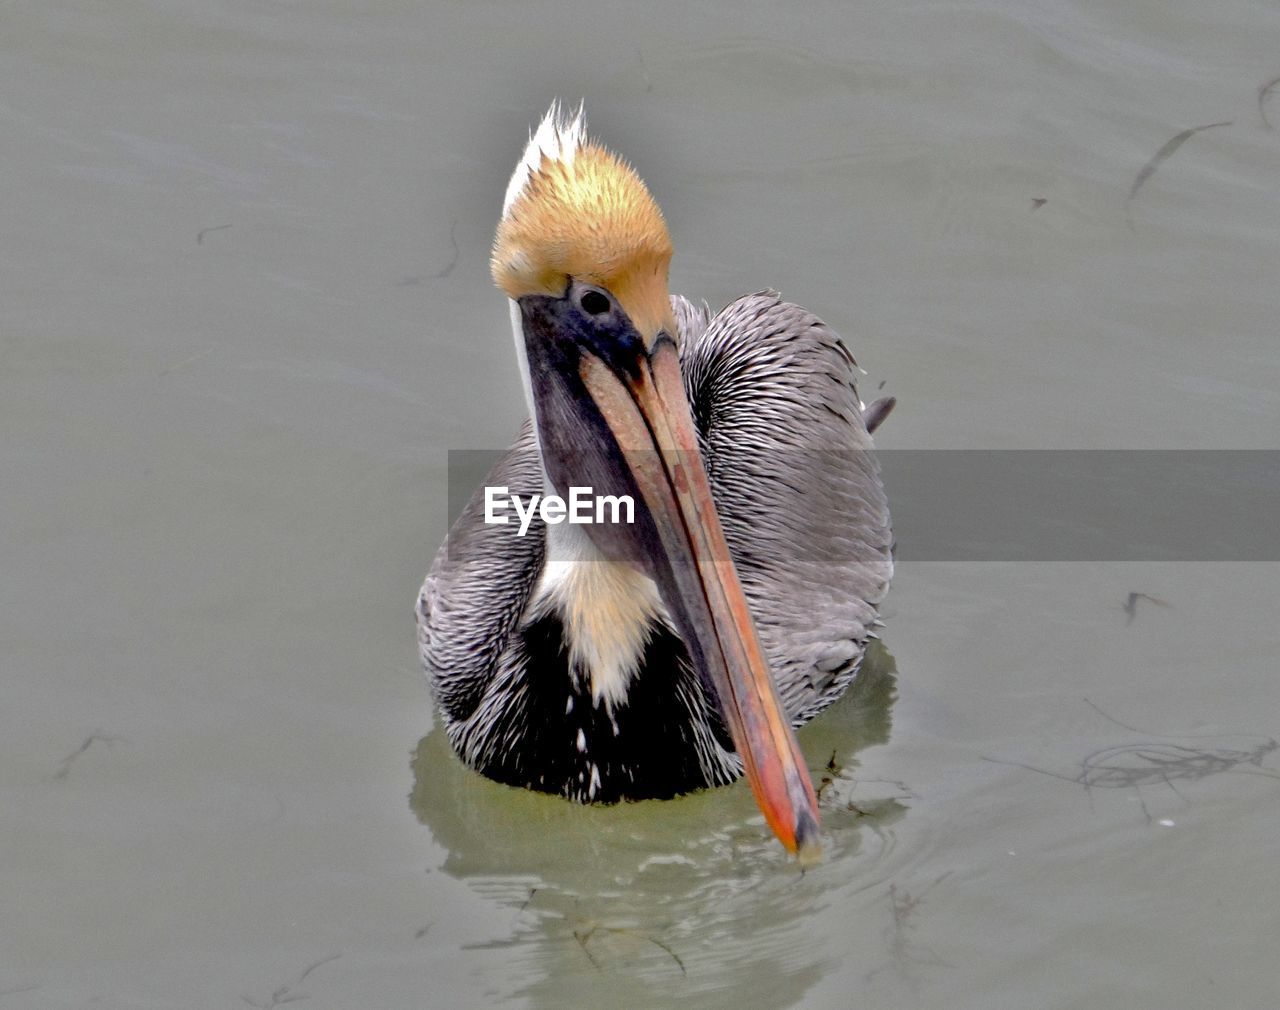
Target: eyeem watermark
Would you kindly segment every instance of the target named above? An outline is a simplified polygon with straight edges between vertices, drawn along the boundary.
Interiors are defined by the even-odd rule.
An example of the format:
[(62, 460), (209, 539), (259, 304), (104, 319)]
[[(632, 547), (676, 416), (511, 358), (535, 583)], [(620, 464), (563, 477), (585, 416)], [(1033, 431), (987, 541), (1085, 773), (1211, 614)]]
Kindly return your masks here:
[(568, 500), (558, 495), (531, 495), (525, 503), (506, 486), (485, 486), (484, 522), (488, 524), (509, 524), (513, 520), (506, 513), (512, 508), (520, 522), (517, 536), (525, 537), (535, 514), (545, 523), (555, 525), (566, 521), (572, 524), (613, 523), (634, 523), (634, 499), (629, 495), (594, 495), (591, 486), (570, 486)]
[[(882, 550), (857, 535), (862, 506), (842, 496), (878, 466), (888, 498), (898, 562), (1280, 562), (1280, 450), (877, 450), (874, 462), (865, 451), (793, 448), (752, 453), (749, 466), (730, 481), (712, 478), (716, 499), (734, 544), (746, 544), (760, 529), (780, 564), (878, 563)], [(467, 513), (469, 523), (507, 519), (512, 537), (522, 526), (501, 485), (518, 488), (527, 536), (538, 536), (537, 506), (529, 504), (534, 490), (543, 490), (542, 461), (535, 450), (449, 450), (446, 494), (450, 517)], [(719, 463), (746, 467), (747, 455)]]

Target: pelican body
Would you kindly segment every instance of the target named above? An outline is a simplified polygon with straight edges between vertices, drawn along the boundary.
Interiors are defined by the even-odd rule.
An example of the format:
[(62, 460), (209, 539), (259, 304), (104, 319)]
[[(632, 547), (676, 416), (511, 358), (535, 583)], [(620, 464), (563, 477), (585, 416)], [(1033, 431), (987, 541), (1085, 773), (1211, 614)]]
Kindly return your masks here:
[(425, 580), (416, 607), (420, 648), (449, 739), (464, 762), (492, 779), (585, 802), (669, 797), (747, 777), (769, 825), (790, 852), (817, 851), (818, 809), (812, 782), (793, 732), (843, 693), (855, 676), (892, 574), (890, 517), (869, 435), (893, 404), (883, 400), (864, 410), (856, 389), (854, 360), (839, 338), (815, 316), (767, 291), (742, 297), (717, 313), (667, 292), (671, 245), (663, 216), (633, 169), (587, 137), (581, 108), (568, 116), (554, 104), (530, 140), (509, 184), (491, 258), (494, 280), (507, 296), (532, 419), (485, 480), (524, 498), (584, 486), (635, 500), (635, 522), (586, 525), (532, 523), (523, 537), (514, 526), (485, 523), (483, 487), (459, 516)]

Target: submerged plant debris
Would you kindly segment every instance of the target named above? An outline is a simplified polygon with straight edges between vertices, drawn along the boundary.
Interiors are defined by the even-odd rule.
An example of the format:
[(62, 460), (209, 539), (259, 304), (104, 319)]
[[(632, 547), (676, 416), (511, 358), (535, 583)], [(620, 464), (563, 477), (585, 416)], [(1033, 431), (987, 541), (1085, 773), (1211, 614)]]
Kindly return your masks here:
[(869, 982), (886, 969), (891, 968), (902, 978), (911, 978), (920, 968), (955, 968), (954, 964), (939, 957), (936, 952), (916, 939), (918, 913), (926, 895), (950, 876), (951, 871), (946, 871), (920, 890), (911, 892), (891, 880), (887, 891), (893, 919), (884, 933), (889, 955), (888, 962), (868, 973), (865, 979)]
[(1140, 170), (1136, 176), (1125, 199), (1125, 212), (1131, 228), (1133, 227), (1132, 219), (1129, 215), (1129, 205), (1143, 185), (1153, 176), (1161, 164), (1174, 154), (1184, 143), (1197, 133), (1219, 127), (1232, 125), (1232, 121), (1223, 121), (1189, 128), (1177, 134), (1164, 144), (1148, 161)]
[(451, 224), (449, 235), (452, 251), (452, 256), (448, 264), (433, 275), (437, 279), (442, 279), (448, 277), (458, 263), (460, 255), (460, 250), (456, 239), (457, 221), (456, 218)]
[(640, 941), (651, 944), (666, 954), (676, 964), (682, 976), (687, 976), (687, 970), (683, 960), (667, 943), (639, 930), (629, 927), (609, 926), (593, 922), (573, 931), (573, 936), (592, 965), (598, 972), (603, 970), (601, 963), (588, 946), (592, 938), (600, 933), (634, 937)]
[(1258, 104), (1259, 114), (1265, 126), (1270, 129), (1273, 126), (1267, 116), (1266, 109), (1267, 101), (1273, 91), (1280, 83), (1280, 76), (1276, 76), (1263, 84), (1259, 87), (1257, 99)]
[[(986, 761), (1017, 767), (1082, 786), (1093, 801), (1091, 791), (1096, 788), (1137, 790), (1141, 807), (1149, 823), (1153, 820), (1141, 795), (1140, 786), (1164, 785), (1185, 802), (1189, 802), (1175, 783), (1198, 780), (1229, 772), (1280, 779), (1280, 774), (1263, 766), (1265, 757), (1280, 748), (1277, 739), (1250, 735), (1152, 734), (1117, 720), (1087, 698), (1084, 702), (1110, 722), (1124, 729), (1153, 739), (1104, 747), (1091, 752), (1080, 760), (1078, 773), (1070, 774), (1016, 761), (985, 757)], [(1232, 736), (1253, 741), (1251, 745), (1240, 747), (1206, 746), (1166, 741), (1173, 740), (1211, 740), (1220, 742)]]
[(217, 231), (226, 230), (232, 228), (232, 224), (228, 223), (220, 225), (208, 227), (199, 230), (196, 237), (196, 245), (202, 245), (206, 235)]
[(241, 997), (242, 1001), (256, 1010), (274, 1010), (278, 1007), (310, 998), (310, 994), (298, 989), (310, 974), (320, 967), (340, 958), (342, 953), (336, 953), (315, 961), (299, 973), (293, 982), (280, 985), (266, 999), (258, 1000), (245, 995)]
[(1144, 600), (1158, 606), (1168, 608), (1169, 604), (1163, 600), (1142, 592), (1130, 592), (1125, 603), (1122, 608), (1127, 615), (1126, 624), (1131, 624), (1136, 617), (1138, 600)]
[(123, 738), (106, 734), (96, 730), (88, 736), (77, 749), (69, 754), (60, 761), (54, 773), (54, 779), (63, 780), (67, 778), (75, 761), (86, 753), (94, 743), (100, 743), (109, 747), (114, 743), (121, 742)]

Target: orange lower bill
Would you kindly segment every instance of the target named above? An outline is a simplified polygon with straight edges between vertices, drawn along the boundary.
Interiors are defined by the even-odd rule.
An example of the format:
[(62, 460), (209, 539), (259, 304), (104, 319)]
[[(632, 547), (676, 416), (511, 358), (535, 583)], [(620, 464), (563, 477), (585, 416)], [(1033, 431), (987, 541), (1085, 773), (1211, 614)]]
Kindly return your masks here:
[(721, 708), (756, 799), (771, 829), (788, 849), (806, 861), (819, 855), (817, 800), (806, 765), (776, 689), (729, 551), (698, 447), (697, 435), (680, 373), (676, 346), (662, 337), (633, 378), (624, 379), (592, 355), (583, 355), (580, 376), (623, 452), (625, 461), (654, 521), (669, 568), (675, 597), (667, 605), (682, 612), (685, 637), (694, 662), (706, 673), (718, 694)]

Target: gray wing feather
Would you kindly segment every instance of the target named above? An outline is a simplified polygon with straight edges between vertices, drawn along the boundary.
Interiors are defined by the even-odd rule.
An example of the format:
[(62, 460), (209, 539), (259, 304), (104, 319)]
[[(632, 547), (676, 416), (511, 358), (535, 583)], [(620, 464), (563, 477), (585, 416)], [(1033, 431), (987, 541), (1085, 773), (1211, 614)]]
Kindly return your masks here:
[[(543, 562), (545, 539), (541, 521), (535, 519), (526, 537), (513, 536), (509, 527), (484, 523), (484, 487), (480, 487), (463, 510), (437, 554), (420, 593), (416, 608), (420, 652), (436, 697), (450, 725), (469, 720), (491, 688), (498, 662), (524, 609)], [(544, 492), (543, 475), (531, 422), (527, 420), (515, 442), (488, 474), (483, 485), (507, 487), (523, 499)]]
[[(857, 396), (853, 358), (836, 335), (811, 313), (766, 292), (740, 298), (713, 317), (706, 306), (673, 297), (686, 385), (702, 438), (701, 446), (726, 537), (788, 714), (798, 726), (836, 699), (854, 677), (892, 574), (889, 512)], [(416, 603), (420, 652), (451, 735), (465, 745), (471, 724), (485, 722), (485, 707), (521, 678), (508, 648), (543, 564), (545, 539), (538, 520), (523, 539), (483, 522), (483, 487), (469, 501), (437, 555)], [(504, 485), (523, 497), (544, 492), (543, 475), (529, 421), (515, 442), (486, 478), (485, 485)]]
[(890, 396), (878, 399), (864, 408), (862, 412), (864, 423), (868, 433), (874, 433), (888, 416), (896, 404), (896, 397)]
[(839, 697), (855, 675), (892, 575), (892, 536), (888, 506), (857, 395), (854, 359), (835, 333), (812, 314), (768, 291), (738, 299), (708, 321), (706, 309), (673, 297), (687, 391), (698, 423), (706, 466), (727, 540), (785, 707), (797, 726)]

